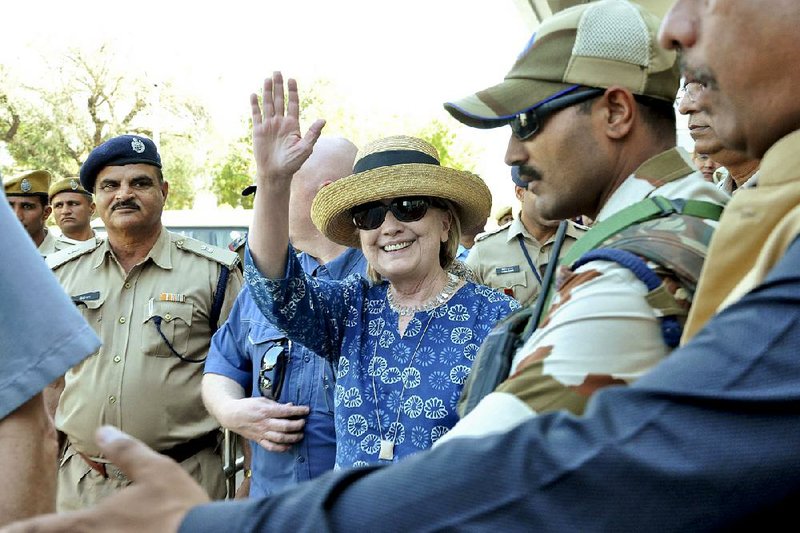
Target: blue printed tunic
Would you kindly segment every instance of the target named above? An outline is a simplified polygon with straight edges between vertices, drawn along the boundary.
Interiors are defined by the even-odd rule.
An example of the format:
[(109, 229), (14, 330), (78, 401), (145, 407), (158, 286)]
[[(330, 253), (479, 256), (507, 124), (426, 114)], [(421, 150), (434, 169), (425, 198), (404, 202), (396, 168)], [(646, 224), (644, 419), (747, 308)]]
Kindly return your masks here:
[(497, 321), (519, 307), (516, 300), (482, 285), (467, 282), (444, 304), (429, 312), (417, 312), (401, 336), (398, 329), (398, 314), (391, 310), (386, 300), (388, 283), (373, 284), (358, 276), (339, 281), (321, 280), (306, 276), (290, 248), (285, 279), (266, 279), (256, 268), (247, 251), (245, 273), (253, 299), (267, 318), (290, 338), (306, 346), (318, 354), (338, 363), (334, 402), (338, 468), (378, 463), (381, 439), (394, 441), (394, 461), (428, 448), (458, 421), (456, 405), (480, 344)]

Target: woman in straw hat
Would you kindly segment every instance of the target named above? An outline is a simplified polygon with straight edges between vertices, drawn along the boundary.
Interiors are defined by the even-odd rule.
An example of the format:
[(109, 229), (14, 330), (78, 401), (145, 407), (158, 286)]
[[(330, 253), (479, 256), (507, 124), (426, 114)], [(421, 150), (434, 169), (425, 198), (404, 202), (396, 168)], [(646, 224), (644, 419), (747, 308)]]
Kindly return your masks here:
[(488, 215), (492, 196), (477, 175), (439, 166), (436, 150), (423, 140), (405, 136), (391, 137), (371, 143), (357, 156), (353, 174), (322, 188), (311, 207), (314, 224), (332, 241), (362, 249), (368, 261), (370, 280), (354, 277), (332, 283), (305, 276), (288, 241), (289, 182), (313, 148), (324, 122), (316, 121), (303, 138), (299, 130), (297, 89), (293, 79), (288, 81), (288, 102), (284, 110), (284, 87), (280, 72), (264, 83), (263, 114), (255, 94), (251, 98), (258, 186), (245, 271), (249, 288), (258, 306), (287, 336), (338, 364), (334, 412), (337, 441), (337, 467), (344, 467), (396, 460), (429, 447), (458, 421), (455, 406), (479, 346), (495, 322), (519, 306), (516, 301), (486, 287), (461, 279), (448, 271), (457, 250), (460, 224), (472, 224)]

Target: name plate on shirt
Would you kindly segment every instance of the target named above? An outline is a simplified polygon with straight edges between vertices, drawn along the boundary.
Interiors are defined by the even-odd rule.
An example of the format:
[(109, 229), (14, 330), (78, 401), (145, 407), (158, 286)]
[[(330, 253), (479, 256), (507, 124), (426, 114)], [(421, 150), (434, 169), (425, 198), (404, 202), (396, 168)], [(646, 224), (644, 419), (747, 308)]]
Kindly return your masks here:
[(521, 271), (520, 266), (518, 265), (513, 265), (515, 266), (497, 267), (496, 270), (496, 275), (500, 275), (512, 273), (517, 273)]
[(94, 292), (89, 292), (78, 295), (71, 296), (72, 301), (77, 304), (82, 302), (99, 300), (100, 296), (100, 291), (92, 291)]

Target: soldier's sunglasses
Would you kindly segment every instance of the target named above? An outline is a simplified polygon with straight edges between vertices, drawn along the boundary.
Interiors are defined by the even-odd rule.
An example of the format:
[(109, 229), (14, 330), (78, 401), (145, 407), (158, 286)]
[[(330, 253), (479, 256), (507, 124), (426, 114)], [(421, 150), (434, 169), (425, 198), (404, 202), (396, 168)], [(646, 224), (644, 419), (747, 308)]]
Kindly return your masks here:
[(603, 89), (592, 89), (574, 93), (570, 93), (563, 96), (544, 103), (535, 108), (519, 114), (510, 120), (510, 126), (515, 137), (521, 141), (524, 141), (530, 138), (540, 130), (546, 118), (562, 110), (602, 95), (606, 91)]
[(395, 218), (401, 222), (412, 222), (420, 220), (426, 215), (428, 208), (432, 206), (441, 208), (445, 207), (444, 203), (428, 197), (403, 197), (390, 200), (388, 204), (381, 202), (372, 202), (354, 207), (350, 211), (354, 225), (360, 230), (372, 230), (378, 228), (383, 224), (387, 212), (391, 211)]

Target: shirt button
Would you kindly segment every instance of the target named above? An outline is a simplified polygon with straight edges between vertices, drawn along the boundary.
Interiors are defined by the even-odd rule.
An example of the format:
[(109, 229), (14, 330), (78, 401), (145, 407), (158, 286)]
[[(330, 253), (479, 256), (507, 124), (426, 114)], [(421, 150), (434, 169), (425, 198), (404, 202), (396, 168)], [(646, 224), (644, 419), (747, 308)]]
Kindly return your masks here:
[(306, 462), (305, 461), (305, 458), (303, 456), (299, 456), (297, 459), (297, 462), (302, 463)]
[(304, 358), (304, 362), (308, 363), (309, 361), (310, 363), (310, 356), (306, 355)]
[(116, 364), (117, 363), (121, 362), (121, 357), (117, 355), (118, 356), (114, 356), (113, 360)]
[(124, 285), (124, 288), (129, 289), (131, 288), (131, 284), (128, 282), (127, 281)]
[(166, 313), (168, 314), (165, 314), (164, 319), (166, 319), (168, 321), (172, 319), (172, 315), (170, 313)]
[(112, 395), (113, 396), (109, 396), (108, 400), (110, 404), (115, 404), (116, 402), (116, 397)]
[(119, 322), (120, 324), (124, 324), (126, 322), (126, 318), (123, 316), (119, 318)]

